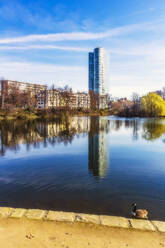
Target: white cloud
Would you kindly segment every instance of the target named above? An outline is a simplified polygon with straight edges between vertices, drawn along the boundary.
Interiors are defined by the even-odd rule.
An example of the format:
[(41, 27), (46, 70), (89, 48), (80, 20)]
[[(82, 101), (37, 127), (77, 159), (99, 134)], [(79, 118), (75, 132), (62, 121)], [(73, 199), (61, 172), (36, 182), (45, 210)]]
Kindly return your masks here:
[(45, 34), (37, 34), (24, 36), (11, 38), (0, 39), (0, 44), (13, 44), (17, 43), (34, 42), (38, 41), (42, 42), (46, 42), (65, 41), (72, 41), (93, 40), (102, 39), (108, 37), (118, 36), (130, 33), (135, 31), (142, 30), (140, 31), (149, 30), (153, 28), (153, 27), (152, 23), (145, 23), (141, 24), (137, 24), (129, 25), (112, 29), (109, 30), (105, 32), (94, 33), (86, 32), (77, 32), (65, 33)]
[(87, 52), (91, 49), (90, 48), (76, 47), (68, 46), (64, 46), (48, 45), (28, 45), (26, 46), (0, 46), (0, 50), (4, 50), (2, 51), (9, 50), (32, 50), (36, 49), (43, 50), (61, 50), (68, 51), (83, 52)]
[[(93, 40), (92, 44), (98, 44), (98, 40), (102, 44), (102, 41), (113, 56), (111, 56), (111, 65), (110, 65), (110, 90), (114, 96), (130, 96), (132, 92), (138, 92), (139, 94), (147, 93), (149, 91), (159, 89), (165, 85), (165, 50), (163, 33), (159, 30), (162, 29), (162, 23), (143, 23), (144, 24), (129, 25), (108, 30), (106, 32), (88, 33), (89, 32), (55, 33), (56, 34), (28, 35), (28, 36), (0, 39), (0, 51), (6, 51), (6, 54), (10, 54), (10, 50), (53, 50), (73, 51), (78, 53), (83, 52), (87, 54), (88, 51), (93, 50), (90, 47), (86, 47), (83, 44), (90, 44), (91, 47), (91, 42), (88, 43), (83, 43), (83, 41)], [(5, 58), (0, 59), (0, 76), (14, 80), (52, 85), (53, 82), (55, 85), (64, 86), (66, 84), (70, 85), (74, 90), (88, 90), (88, 65), (87, 65), (87, 59), (80, 63), (84, 63), (84, 66), (59, 66), (45, 63), (20, 61), (19, 57), (21, 52), (17, 53), (18, 55), (17, 61), (11, 60), (11, 57), (5, 61)], [(139, 31), (145, 35), (149, 30), (155, 30), (158, 31), (159, 37), (152, 35), (150, 37), (143, 38), (141, 42), (133, 36), (134, 32)], [(65, 61), (65, 53), (62, 53), (62, 56), (58, 54), (60, 61)], [(67, 41), (67, 42), (62, 42), (63, 45), (55, 45), (53, 42), (57, 41)], [(69, 44), (77, 44), (69, 47), (68, 41), (82, 41), (82, 42), (69, 43)], [(37, 60), (39, 61), (42, 52), (36, 53)], [(74, 64), (74, 55), (76, 58), (75, 53), (72, 53), (71, 62)], [(110, 42), (110, 39), (104, 39), (108, 37), (118, 37)], [(126, 40), (123, 37), (118, 38), (119, 36), (129, 34)], [(54, 57), (56, 54), (52, 52), (50, 56)], [(24, 59), (33, 59), (25, 56)], [(43, 62), (42, 55), (41, 60)], [(68, 56), (66, 61), (68, 61)]]

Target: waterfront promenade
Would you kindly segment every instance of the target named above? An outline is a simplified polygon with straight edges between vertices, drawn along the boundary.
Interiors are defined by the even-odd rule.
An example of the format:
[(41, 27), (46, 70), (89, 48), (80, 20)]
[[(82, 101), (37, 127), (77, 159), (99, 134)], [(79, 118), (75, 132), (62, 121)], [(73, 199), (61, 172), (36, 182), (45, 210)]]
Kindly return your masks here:
[(74, 248), (88, 247), (99, 248), (138, 247), (148, 248), (161, 247), (165, 247), (165, 222), (161, 222), (144, 220), (127, 219), (122, 217), (106, 216), (93, 215), (53, 211), (39, 210), (34, 210), (7, 208), (0, 208), (0, 247), (16, 248), (23, 247), (41, 247)]

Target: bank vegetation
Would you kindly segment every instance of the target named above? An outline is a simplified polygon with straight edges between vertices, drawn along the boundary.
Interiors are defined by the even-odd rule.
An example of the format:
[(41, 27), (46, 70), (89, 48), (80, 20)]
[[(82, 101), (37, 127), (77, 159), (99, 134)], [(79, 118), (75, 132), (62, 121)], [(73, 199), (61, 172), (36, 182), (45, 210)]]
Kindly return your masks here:
[(165, 117), (165, 101), (162, 96), (161, 96), (156, 93), (152, 92), (153, 93), (148, 93), (148, 94), (142, 97), (139, 97), (138, 94), (134, 93), (133, 92), (132, 99), (130, 100), (128, 100), (125, 98), (120, 99), (116, 101), (112, 101), (110, 112), (111, 115), (115, 115), (123, 117), (154, 117), (152, 118), (159, 117)]

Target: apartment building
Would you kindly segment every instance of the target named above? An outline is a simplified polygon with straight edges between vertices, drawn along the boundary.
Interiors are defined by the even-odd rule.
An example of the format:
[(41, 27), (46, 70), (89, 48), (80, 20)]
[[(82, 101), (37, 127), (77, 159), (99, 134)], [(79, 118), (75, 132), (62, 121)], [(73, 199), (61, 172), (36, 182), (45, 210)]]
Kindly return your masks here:
[(54, 90), (47, 90), (46, 93), (46, 98), (45, 96), (41, 91), (41, 93), (37, 95), (37, 108), (41, 108), (39, 109), (46, 108), (60, 108), (67, 107), (71, 109), (79, 109), (77, 108), (89, 109), (90, 107), (90, 98), (89, 94), (80, 92), (79, 93), (67, 92), (59, 92), (58, 90), (52, 89)]
[(35, 84), (28, 83), (24, 82), (21, 82), (9, 80), (1, 80), (1, 86), (2, 94), (7, 93), (7, 94), (13, 90), (14, 88), (17, 89), (22, 92), (30, 92), (33, 96), (41, 92), (42, 91), (46, 91), (47, 87), (45, 85)]
[[(2, 104), (2, 109), (7, 102), (8, 104), (8, 96), (12, 93), (28, 93), (30, 97), (34, 97), (37, 98), (39, 94), (40, 96), (40, 102), (37, 103), (41, 106), (42, 104), (42, 109), (45, 105), (44, 106), (45, 101), (44, 98), (46, 95), (46, 91), (47, 87), (45, 85), (35, 84), (28, 83), (15, 81), (9, 80), (1, 80), (1, 84)], [(42, 97), (41, 96), (42, 94)], [(42, 102), (41, 100), (42, 99)]]
[(89, 74), (89, 91), (95, 91), (93, 92), (99, 95), (104, 95), (108, 93), (109, 69), (109, 63), (108, 54), (105, 50), (104, 48), (100, 47), (96, 48), (95, 47), (94, 51), (89, 53), (89, 68), (88, 66)]
[(89, 53), (89, 62), (88, 66), (89, 76), (88, 81), (89, 79), (89, 94), (92, 90), (93, 92), (93, 93), (97, 95), (97, 102), (96, 104), (99, 109), (106, 108), (107, 108), (108, 104), (107, 100), (109, 99), (107, 97), (109, 85), (109, 58), (108, 54), (105, 50), (104, 48), (100, 47), (96, 48), (95, 47), (94, 51)]

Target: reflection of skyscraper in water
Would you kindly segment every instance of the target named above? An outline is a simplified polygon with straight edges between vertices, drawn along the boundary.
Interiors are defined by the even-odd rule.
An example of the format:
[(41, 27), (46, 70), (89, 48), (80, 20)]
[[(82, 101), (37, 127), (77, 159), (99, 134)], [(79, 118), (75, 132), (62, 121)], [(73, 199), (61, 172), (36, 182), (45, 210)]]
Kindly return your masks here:
[(91, 118), (90, 126), (90, 130), (88, 138), (88, 167), (90, 172), (96, 177), (101, 178), (105, 177), (108, 171), (109, 165), (109, 150), (108, 135), (109, 121), (106, 119), (98, 117), (94, 118)]

